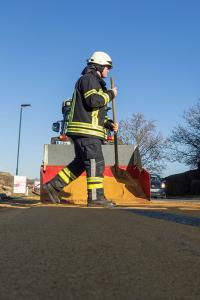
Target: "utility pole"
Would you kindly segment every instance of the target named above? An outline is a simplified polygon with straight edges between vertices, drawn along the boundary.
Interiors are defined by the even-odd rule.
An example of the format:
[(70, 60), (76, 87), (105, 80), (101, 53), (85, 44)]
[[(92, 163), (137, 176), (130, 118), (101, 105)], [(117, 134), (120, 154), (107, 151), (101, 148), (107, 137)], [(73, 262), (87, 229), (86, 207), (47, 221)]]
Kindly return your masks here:
[(29, 107), (32, 105), (30, 104), (21, 104), (20, 113), (20, 117), (19, 128), (18, 143), (17, 158), (16, 174), (17, 175), (18, 175), (18, 171), (19, 159), (20, 143), (21, 131), (22, 115), (22, 111), (24, 107)]

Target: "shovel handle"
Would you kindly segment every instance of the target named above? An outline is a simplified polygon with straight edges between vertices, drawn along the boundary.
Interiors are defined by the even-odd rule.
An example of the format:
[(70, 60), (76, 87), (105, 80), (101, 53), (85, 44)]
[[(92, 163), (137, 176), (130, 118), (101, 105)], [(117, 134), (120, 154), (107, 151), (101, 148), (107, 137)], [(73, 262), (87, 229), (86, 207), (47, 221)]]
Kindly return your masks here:
[[(118, 156), (118, 145), (117, 136), (117, 132), (114, 132), (114, 142), (115, 158), (115, 170), (117, 174), (118, 172), (119, 161)], [(116, 118), (115, 98), (114, 97), (112, 101), (112, 105), (113, 121), (116, 126), (117, 121)], [(111, 88), (112, 90), (114, 87), (114, 81), (112, 77), (110, 78)]]
[[(116, 118), (116, 113), (115, 102), (115, 98), (113, 98), (112, 103), (112, 107), (113, 117), (113, 121), (116, 126), (117, 121)], [(111, 85), (111, 89), (113, 89), (115, 87), (114, 82), (114, 80), (111, 76), (110, 81)]]

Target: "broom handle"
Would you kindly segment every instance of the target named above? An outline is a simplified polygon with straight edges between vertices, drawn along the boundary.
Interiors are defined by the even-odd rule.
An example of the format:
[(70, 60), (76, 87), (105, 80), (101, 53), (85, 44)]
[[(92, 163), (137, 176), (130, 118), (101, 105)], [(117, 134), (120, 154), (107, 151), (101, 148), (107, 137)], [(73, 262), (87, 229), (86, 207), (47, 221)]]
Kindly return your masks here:
[[(114, 132), (114, 142), (115, 158), (115, 168), (116, 172), (117, 172), (119, 164), (118, 153), (118, 145), (117, 136), (117, 132)], [(113, 121), (116, 126), (117, 121), (116, 120), (116, 113), (115, 102), (115, 98), (113, 98), (112, 101), (112, 105)], [(114, 87), (114, 81), (112, 77), (110, 78), (111, 88), (112, 90)]]

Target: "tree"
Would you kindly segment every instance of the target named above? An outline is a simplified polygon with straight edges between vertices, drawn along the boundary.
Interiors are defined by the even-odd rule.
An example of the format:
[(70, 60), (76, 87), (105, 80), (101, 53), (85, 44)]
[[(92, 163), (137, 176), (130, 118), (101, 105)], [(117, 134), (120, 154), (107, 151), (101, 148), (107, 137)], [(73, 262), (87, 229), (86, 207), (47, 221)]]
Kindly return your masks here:
[(191, 167), (197, 167), (200, 163), (200, 98), (197, 103), (197, 104), (187, 110), (183, 114), (184, 125), (177, 125), (172, 131), (172, 133), (169, 139), (170, 145), (171, 161), (177, 161), (185, 164)]
[(137, 144), (139, 147), (142, 164), (143, 167), (147, 169), (151, 172), (156, 172), (160, 173), (163, 169), (165, 165), (164, 163), (165, 155), (164, 151), (166, 144), (166, 140), (163, 138), (161, 133), (157, 132), (155, 121), (151, 120), (147, 121), (142, 113), (138, 113), (136, 114), (132, 114), (131, 118), (125, 121), (119, 121), (119, 129), (118, 136), (121, 141), (125, 144)]

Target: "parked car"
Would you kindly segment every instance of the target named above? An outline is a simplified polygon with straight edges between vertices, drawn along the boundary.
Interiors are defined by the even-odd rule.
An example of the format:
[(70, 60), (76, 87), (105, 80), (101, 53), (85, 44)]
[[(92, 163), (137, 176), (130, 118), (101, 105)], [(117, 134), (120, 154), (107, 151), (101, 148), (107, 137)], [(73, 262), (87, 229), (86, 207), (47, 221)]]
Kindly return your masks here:
[(0, 200), (4, 200), (9, 198), (6, 193), (0, 193)]
[(151, 187), (150, 189), (151, 193), (151, 197), (160, 198), (166, 198), (165, 184), (165, 180), (160, 177), (159, 175), (155, 174), (151, 174)]

